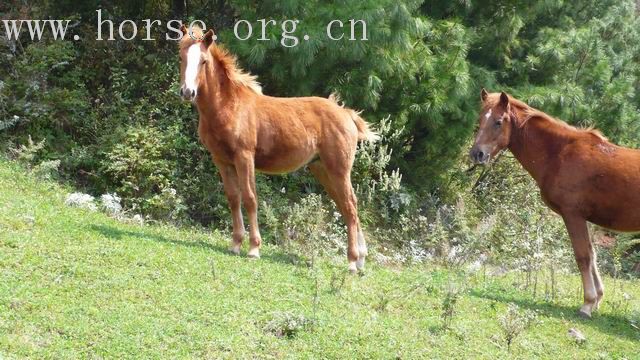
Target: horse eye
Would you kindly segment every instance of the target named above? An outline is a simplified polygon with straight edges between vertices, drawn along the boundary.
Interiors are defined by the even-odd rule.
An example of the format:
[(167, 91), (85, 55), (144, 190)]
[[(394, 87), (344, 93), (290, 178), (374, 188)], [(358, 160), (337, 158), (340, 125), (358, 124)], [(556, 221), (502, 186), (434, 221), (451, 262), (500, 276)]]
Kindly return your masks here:
[(503, 120), (501, 119), (499, 120), (497, 120), (495, 124), (497, 128), (498, 127), (501, 127), (503, 123)]

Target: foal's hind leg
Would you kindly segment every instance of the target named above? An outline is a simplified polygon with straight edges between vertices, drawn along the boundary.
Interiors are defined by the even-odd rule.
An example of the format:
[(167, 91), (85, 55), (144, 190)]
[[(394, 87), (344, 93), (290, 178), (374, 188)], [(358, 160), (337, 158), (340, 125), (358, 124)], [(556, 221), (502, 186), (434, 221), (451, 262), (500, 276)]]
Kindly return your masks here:
[(578, 267), (581, 273), (584, 295), (584, 303), (579, 312), (583, 317), (590, 317), (593, 310), (597, 307), (598, 295), (596, 285), (597, 281), (594, 275), (598, 270), (594, 270), (595, 266), (594, 261), (595, 259), (593, 249), (591, 245), (586, 220), (578, 216), (563, 216), (571, 241)]
[(347, 254), (349, 262), (349, 271), (353, 273), (357, 272), (357, 262), (360, 256), (357, 244), (358, 230), (357, 200), (350, 181), (350, 175), (348, 172), (347, 174), (333, 179), (332, 183), (335, 189), (336, 195), (341, 203), (344, 212), (343, 217), (347, 227), (348, 239), (348, 245)]
[[(348, 270), (353, 273), (357, 272), (358, 266), (357, 264), (360, 257), (357, 240), (359, 231), (359, 222), (357, 212), (357, 200), (351, 184), (350, 173), (353, 157), (344, 161), (335, 161), (330, 168), (324, 163), (324, 172), (319, 172), (321, 181), (330, 185), (326, 187), (333, 193), (334, 200), (342, 213), (344, 221), (347, 227), (348, 241), (347, 253), (349, 264)], [(360, 263), (363, 265), (364, 261)]]
[[(334, 188), (332, 181), (324, 165), (321, 161), (317, 161), (308, 165), (310, 170), (314, 176), (323, 186), (328, 194), (335, 203), (342, 216), (346, 219), (346, 214), (343, 206), (343, 202)], [(358, 259), (356, 262), (356, 269), (364, 269), (365, 259), (367, 253), (367, 248), (365, 239), (360, 224), (359, 220), (356, 215), (357, 223), (357, 235), (358, 255)]]

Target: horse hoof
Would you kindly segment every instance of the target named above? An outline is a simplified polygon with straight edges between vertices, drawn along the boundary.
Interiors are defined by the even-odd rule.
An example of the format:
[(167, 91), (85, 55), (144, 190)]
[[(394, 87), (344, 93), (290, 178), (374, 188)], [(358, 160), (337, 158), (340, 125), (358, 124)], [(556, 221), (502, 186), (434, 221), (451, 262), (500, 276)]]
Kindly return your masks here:
[(356, 274), (358, 270), (357, 266), (355, 261), (349, 263), (348, 270), (350, 274)]
[(260, 257), (259, 248), (252, 248), (254, 249), (250, 249), (247, 255), (247, 257), (251, 258), (252, 259), (259, 259)]
[(357, 260), (356, 265), (357, 269), (360, 270), (364, 269), (365, 263), (365, 257), (363, 256)]
[(235, 255), (240, 255), (240, 245), (232, 245), (229, 249), (230, 252)]
[(579, 311), (578, 309), (578, 314), (581, 318), (586, 319), (591, 319), (591, 314), (584, 310), (580, 309)]

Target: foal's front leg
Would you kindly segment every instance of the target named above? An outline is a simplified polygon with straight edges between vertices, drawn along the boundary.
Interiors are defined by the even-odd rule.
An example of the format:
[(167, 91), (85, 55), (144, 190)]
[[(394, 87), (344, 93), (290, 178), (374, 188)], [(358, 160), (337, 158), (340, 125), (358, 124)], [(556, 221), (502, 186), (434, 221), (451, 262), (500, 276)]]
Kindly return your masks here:
[(250, 249), (247, 255), (253, 258), (260, 258), (261, 234), (260, 236), (257, 214), (257, 194), (255, 184), (255, 175), (254, 154), (249, 152), (245, 152), (238, 155), (235, 162), (243, 203), (248, 216), (250, 229)]
[(237, 174), (235, 169), (233, 166), (225, 165), (218, 165), (219, 170), (223, 182), (225, 194), (227, 198), (232, 217), (233, 227), (233, 236), (230, 251), (237, 255), (239, 254), (245, 231), (244, 226), (241, 209), (241, 192), (239, 186)]

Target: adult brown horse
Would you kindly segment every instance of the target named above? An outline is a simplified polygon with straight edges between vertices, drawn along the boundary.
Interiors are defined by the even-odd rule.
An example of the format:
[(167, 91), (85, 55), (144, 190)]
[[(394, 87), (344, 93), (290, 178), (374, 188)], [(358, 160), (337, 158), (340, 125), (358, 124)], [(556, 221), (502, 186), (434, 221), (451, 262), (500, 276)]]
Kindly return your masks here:
[(580, 310), (581, 316), (590, 317), (593, 310), (597, 309), (603, 297), (604, 288), (597, 267), (596, 257), (586, 221), (617, 231), (629, 232), (640, 231), (640, 190), (640, 151), (621, 147), (611, 143), (597, 131), (589, 129), (578, 129), (551, 117), (504, 93), (488, 93), (483, 88), (481, 93), (482, 105), (478, 131), (474, 145), (470, 153), (472, 160), (481, 164), (487, 163), (503, 149), (508, 148), (539, 185), (544, 202), (554, 211), (562, 216), (568, 231), (582, 279), (584, 295), (584, 303)]
[(215, 43), (215, 35), (211, 29), (204, 35), (200, 29), (193, 28), (191, 34), (182, 26), (183, 37), (180, 43), (180, 57), (181, 97), (196, 104), (199, 114), (199, 138), (208, 150), (221, 175), (233, 218), (233, 238), (230, 250), (238, 255), (244, 235), (244, 225), (240, 206), (242, 201), (249, 217), (250, 231), (250, 249), (247, 256), (258, 258), (261, 241), (257, 216), (257, 196), (255, 184), (255, 170), (271, 174), (287, 173), (307, 165), (336, 204), (342, 215), (348, 230), (348, 249), (349, 271), (354, 272), (363, 268), (367, 250), (357, 211), (357, 201), (351, 183), (350, 176), (358, 141), (365, 140), (375, 141), (377, 136), (355, 111), (339, 106), (337, 101), (318, 97), (280, 98), (263, 95), (255, 77), (243, 72), (237, 67), (235, 58)]

